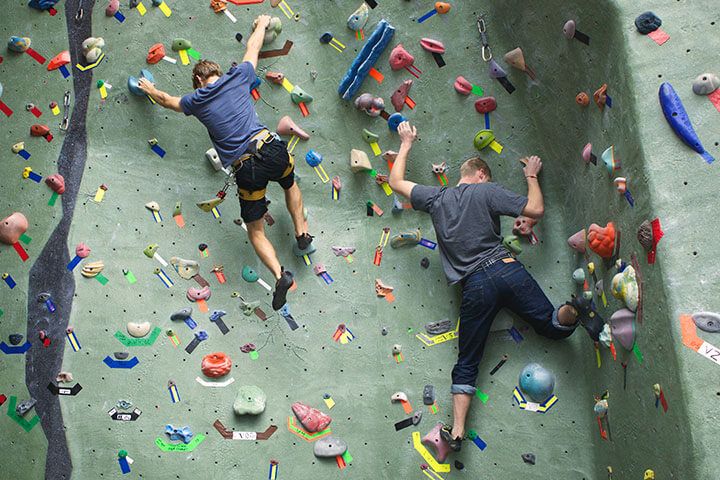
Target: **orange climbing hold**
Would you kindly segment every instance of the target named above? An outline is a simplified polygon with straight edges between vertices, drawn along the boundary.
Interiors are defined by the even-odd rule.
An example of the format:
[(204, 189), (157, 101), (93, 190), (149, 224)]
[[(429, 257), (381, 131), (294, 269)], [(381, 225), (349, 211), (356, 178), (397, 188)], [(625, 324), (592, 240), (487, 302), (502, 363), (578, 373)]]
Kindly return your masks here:
[(613, 222), (608, 222), (604, 228), (596, 224), (591, 225), (588, 230), (588, 245), (590, 249), (599, 255), (604, 258), (610, 258), (612, 257), (615, 245), (616, 231)]

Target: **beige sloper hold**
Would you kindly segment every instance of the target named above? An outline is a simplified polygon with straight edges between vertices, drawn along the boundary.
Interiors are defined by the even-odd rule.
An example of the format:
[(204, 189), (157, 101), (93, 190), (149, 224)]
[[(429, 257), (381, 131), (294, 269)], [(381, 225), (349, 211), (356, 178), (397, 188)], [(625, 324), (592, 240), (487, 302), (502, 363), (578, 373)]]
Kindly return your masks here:
[(170, 263), (177, 271), (181, 278), (189, 280), (199, 273), (199, 262), (192, 260), (188, 260), (178, 257), (170, 257)]
[(104, 268), (104, 263), (101, 261), (94, 261), (96, 262), (91, 262), (83, 265), (81, 272), (82, 275), (87, 278), (91, 278), (97, 276)]
[(147, 336), (151, 329), (151, 325), (150, 322), (142, 322), (138, 323), (134, 322), (128, 322), (126, 327), (129, 335), (136, 338), (141, 338)]
[(372, 170), (372, 166), (369, 159), (367, 154), (363, 150), (352, 149), (350, 153), (350, 167), (352, 172), (356, 173), (364, 171)]
[(151, 211), (155, 212), (159, 212), (160, 208), (159, 204), (155, 201), (152, 201), (145, 204), (145, 208)]

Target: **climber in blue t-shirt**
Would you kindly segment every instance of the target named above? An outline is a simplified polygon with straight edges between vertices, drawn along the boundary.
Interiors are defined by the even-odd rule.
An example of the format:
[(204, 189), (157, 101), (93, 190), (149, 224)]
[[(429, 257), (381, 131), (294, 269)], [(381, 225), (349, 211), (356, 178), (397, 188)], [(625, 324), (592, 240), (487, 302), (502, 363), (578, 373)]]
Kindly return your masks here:
[(264, 217), (267, 212), (266, 188), (270, 180), (279, 183), (285, 192), (286, 205), (293, 221), (298, 249), (302, 252), (308, 250), (311, 245), (313, 237), (309, 235), (304, 217), (302, 195), (294, 179), (294, 159), (288, 152), (286, 143), (261, 123), (257, 115), (250, 92), (256, 78), (255, 69), (257, 65), (259, 52), (263, 45), (265, 33), (271, 19), (268, 15), (261, 15), (256, 19), (254, 32), (248, 40), (243, 62), (234, 66), (223, 75), (217, 63), (205, 60), (198, 62), (193, 69), (193, 85), (196, 91), (182, 97), (175, 97), (157, 89), (153, 84), (144, 78), (139, 81), (139, 88), (163, 107), (197, 117), (207, 129), (211, 140), (223, 165), (234, 168), (241, 208), (241, 216), (247, 227), (249, 239), (261, 260), (274, 274), (276, 282), (272, 305), (276, 311), (286, 304), (286, 294), (294, 282), (292, 273), (282, 269), (273, 246), (264, 234)]

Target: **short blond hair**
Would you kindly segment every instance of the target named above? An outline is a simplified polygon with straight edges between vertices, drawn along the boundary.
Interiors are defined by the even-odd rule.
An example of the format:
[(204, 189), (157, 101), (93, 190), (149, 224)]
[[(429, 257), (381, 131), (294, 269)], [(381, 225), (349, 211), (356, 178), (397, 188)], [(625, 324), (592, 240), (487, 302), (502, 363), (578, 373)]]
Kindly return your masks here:
[(464, 162), (460, 168), (461, 177), (467, 177), (472, 175), (478, 171), (482, 171), (489, 180), (493, 179), (492, 178), (491, 170), (486, 162), (478, 156), (470, 158)]

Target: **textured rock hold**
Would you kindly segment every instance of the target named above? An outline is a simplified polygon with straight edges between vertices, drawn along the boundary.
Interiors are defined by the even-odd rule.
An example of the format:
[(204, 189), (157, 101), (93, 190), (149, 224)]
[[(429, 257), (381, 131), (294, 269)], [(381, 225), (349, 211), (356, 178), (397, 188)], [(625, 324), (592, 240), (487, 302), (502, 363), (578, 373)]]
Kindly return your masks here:
[(22, 341), (24, 337), (23, 335), (18, 333), (14, 333), (9, 335), (8, 339), (10, 343), (10, 344), (15, 346), (20, 344)]
[(646, 35), (658, 29), (662, 25), (662, 21), (654, 12), (648, 11), (637, 16), (634, 22), (637, 29), (640, 34)]
[(458, 76), (454, 83), (454, 87), (457, 92), (463, 95), (469, 95), (472, 90), (472, 84), (462, 76)]
[(477, 100), (474, 105), (477, 112), (481, 114), (489, 113), (494, 111), (497, 107), (497, 103), (495, 98), (491, 96), (486, 97), (482, 97)]
[(369, 170), (372, 170), (372, 166), (368, 157), (367, 153), (361, 150), (352, 149), (350, 153), (350, 168), (353, 173), (356, 173)]
[(585, 253), (586, 249), (585, 247), (586, 233), (585, 229), (582, 229), (574, 234), (570, 237), (569, 237), (567, 241), (569, 246), (574, 250), (580, 253)]
[(166, 55), (165, 46), (161, 43), (156, 43), (150, 47), (148, 53), (146, 57), (146, 62), (149, 64), (156, 64), (160, 62)]
[(296, 136), (303, 140), (307, 140), (311, 137), (307, 133), (292, 120), (289, 116), (285, 115), (280, 120), (276, 128), (276, 132), (280, 135), (287, 135)]
[(181, 278), (189, 280), (199, 273), (199, 263), (196, 261), (183, 259), (179, 257), (171, 257), (169, 261), (171, 265), (175, 268)]
[(186, 295), (187, 299), (192, 302), (196, 302), (202, 300), (208, 300), (211, 296), (211, 292), (209, 286), (204, 287), (200, 288), (191, 287), (187, 289)]
[(118, 12), (120, 4), (119, 0), (110, 0), (109, 3), (106, 8), (105, 11), (106, 16), (111, 17), (113, 16)]
[(189, 40), (182, 38), (177, 38), (175, 39), (174, 39), (171, 45), (171, 49), (174, 51), (178, 52), (182, 50), (187, 50), (191, 48), (192, 48), (192, 44)]
[(81, 242), (76, 246), (75, 250), (75, 254), (79, 257), (84, 258), (88, 257), (91, 251), (90, 247), (88, 247), (85, 243)]
[(423, 49), (432, 53), (443, 54), (446, 52), (445, 47), (442, 42), (429, 38), (423, 38), (420, 40), (420, 44)]
[(440, 462), (444, 462), (450, 451), (450, 446), (441, 438), (440, 431), (442, 427), (442, 423), (437, 423), (422, 439), (422, 444), (432, 448), (436, 451), (435, 458)]
[(613, 222), (609, 222), (604, 228), (592, 223), (588, 229), (587, 239), (589, 248), (603, 258), (611, 258), (614, 252), (616, 231)]
[(15, 52), (21, 53), (27, 51), (31, 44), (31, 39), (28, 37), (11, 36), (8, 42), (8, 49)]
[(61, 66), (69, 64), (71, 60), (70, 53), (68, 50), (64, 50), (51, 59), (47, 66), (47, 70), (50, 71), (57, 69)]
[(720, 332), (720, 314), (715, 313), (711, 312), (697, 312), (692, 314), (692, 318), (697, 327), (704, 331), (713, 333)]
[(142, 322), (138, 323), (134, 322), (128, 322), (126, 327), (129, 335), (136, 338), (141, 338), (147, 336), (151, 329), (151, 325), (150, 322)]
[(296, 402), (291, 405), (292, 410), (305, 429), (306, 430), (311, 433), (321, 431), (328, 427), (332, 420), (329, 416), (314, 408), (299, 402)]
[(238, 415), (257, 415), (263, 412), (266, 406), (266, 394), (259, 387), (252, 385), (245, 385), (239, 387), (233, 406), (234, 412)]
[(413, 83), (413, 79), (406, 79), (395, 91), (391, 97), (391, 102), (396, 111), (399, 112), (404, 108), (406, 98), (408, 97), (409, 91)]
[(577, 104), (583, 107), (587, 107), (589, 104), (590, 98), (589, 100), (589, 95), (585, 92), (581, 92), (576, 95), (575, 100)]
[(83, 53), (88, 64), (91, 64), (97, 61), (102, 54), (102, 50), (105, 46), (105, 40), (101, 37), (89, 37), (83, 41), (82, 44)]
[(392, 70), (399, 70), (411, 66), (414, 62), (414, 57), (406, 50), (402, 44), (398, 44), (391, 52), (389, 60), (390, 65)]
[(63, 176), (59, 174), (54, 174), (46, 177), (45, 182), (53, 191), (59, 194), (63, 194), (65, 191), (65, 181)]
[(631, 351), (635, 340), (635, 313), (628, 309), (624, 308), (617, 311), (611, 316), (610, 321), (612, 336), (613, 339), (618, 341), (627, 351)]
[(350, 15), (347, 21), (347, 27), (351, 30), (357, 32), (363, 29), (366, 25), (368, 21), (369, 15), (369, 9), (368, 5), (363, 1), (360, 6)]
[(232, 364), (231, 359), (223, 352), (216, 352), (205, 355), (202, 359), (201, 364), (201, 369), (204, 375), (211, 378), (218, 378), (226, 375), (231, 372)]
[(81, 273), (84, 277), (89, 278), (96, 277), (104, 268), (104, 263), (101, 261), (94, 261), (96, 262), (91, 262), (83, 264), (81, 271)]
[(363, 111), (371, 117), (378, 117), (385, 108), (384, 100), (380, 97), (376, 97), (369, 93), (363, 93), (354, 100), (354, 104), (356, 108)]
[(519, 376), (519, 389), (534, 402), (540, 403), (545, 401), (552, 395), (555, 384), (555, 374), (536, 363), (530, 363), (524, 367)]
[(720, 88), (720, 78), (716, 75), (712, 73), (704, 73), (696, 77), (692, 84), (692, 88), (694, 93), (698, 95), (708, 95), (719, 88)]

